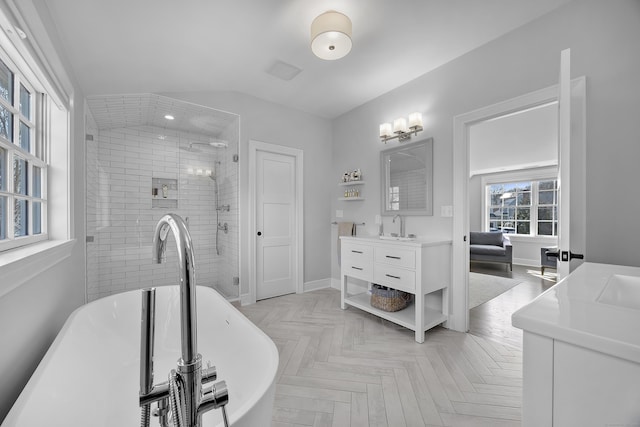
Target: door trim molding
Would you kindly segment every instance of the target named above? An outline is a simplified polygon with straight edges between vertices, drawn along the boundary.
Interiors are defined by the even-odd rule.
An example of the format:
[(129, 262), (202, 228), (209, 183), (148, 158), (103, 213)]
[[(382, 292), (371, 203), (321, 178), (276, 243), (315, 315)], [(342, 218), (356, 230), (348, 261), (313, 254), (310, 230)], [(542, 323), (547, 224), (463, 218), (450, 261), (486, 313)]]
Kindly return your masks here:
[[(552, 86), (529, 93), (453, 117), (453, 213), (452, 234), (453, 238), (452, 257), (452, 288), (451, 299), (452, 303), (449, 320), (445, 326), (456, 331), (466, 332), (469, 328), (468, 303), (468, 276), (469, 270), (468, 249), (468, 238), (465, 242), (464, 237), (469, 235), (469, 217), (468, 184), (470, 171), (469, 158), (469, 128), (472, 124), (557, 100), (558, 96), (559, 85)], [(572, 86), (584, 84), (585, 76), (571, 80)]]
[(249, 263), (249, 304), (256, 303), (256, 241), (255, 237), (257, 232), (256, 221), (256, 162), (257, 152), (262, 151), (295, 157), (295, 193), (296, 247), (294, 258), (296, 269), (294, 281), (296, 285), (296, 293), (302, 293), (304, 289), (304, 245), (303, 184), (303, 150), (255, 140), (249, 140), (249, 151), (248, 155), (249, 171), (248, 212), (248, 235), (247, 239)]

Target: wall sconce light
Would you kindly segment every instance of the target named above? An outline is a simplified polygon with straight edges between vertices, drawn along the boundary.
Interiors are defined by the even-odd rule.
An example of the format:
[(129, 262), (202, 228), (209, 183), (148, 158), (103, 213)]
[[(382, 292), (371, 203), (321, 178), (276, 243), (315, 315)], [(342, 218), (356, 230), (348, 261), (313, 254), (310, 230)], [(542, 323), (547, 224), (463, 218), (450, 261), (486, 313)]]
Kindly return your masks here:
[(418, 112), (409, 114), (408, 126), (406, 118), (401, 118), (395, 119), (392, 127), (391, 123), (385, 123), (381, 124), (379, 129), (380, 131), (379, 135), (381, 140), (386, 144), (388, 140), (397, 139), (401, 142), (405, 141), (411, 138), (412, 135), (417, 135), (423, 128), (422, 115)]

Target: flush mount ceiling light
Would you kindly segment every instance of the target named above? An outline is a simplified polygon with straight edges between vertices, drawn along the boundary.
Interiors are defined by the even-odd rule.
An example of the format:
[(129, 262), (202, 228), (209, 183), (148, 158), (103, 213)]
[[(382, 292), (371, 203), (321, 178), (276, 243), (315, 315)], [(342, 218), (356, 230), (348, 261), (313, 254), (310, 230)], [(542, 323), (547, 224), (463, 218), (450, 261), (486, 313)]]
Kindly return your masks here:
[(173, 120), (176, 118), (173, 115), (167, 114), (163, 117), (167, 120)]
[(350, 19), (344, 14), (334, 11), (327, 11), (314, 19), (311, 25), (311, 48), (314, 54), (320, 58), (326, 60), (334, 60), (342, 58), (350, 52), (352, 45), (351, 34), (352, 36), (352, 24)]

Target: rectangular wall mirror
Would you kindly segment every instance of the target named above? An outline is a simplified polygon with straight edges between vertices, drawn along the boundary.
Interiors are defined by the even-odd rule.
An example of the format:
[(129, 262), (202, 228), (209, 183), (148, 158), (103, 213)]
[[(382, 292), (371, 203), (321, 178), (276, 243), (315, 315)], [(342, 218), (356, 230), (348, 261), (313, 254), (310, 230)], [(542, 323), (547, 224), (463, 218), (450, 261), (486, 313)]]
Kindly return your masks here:
[(433, 137), (413, 143), (405, 144), (389, 149), (384, 150), (380, 152), (381, 170), (381, 207), (382, 215), (433, 215)]

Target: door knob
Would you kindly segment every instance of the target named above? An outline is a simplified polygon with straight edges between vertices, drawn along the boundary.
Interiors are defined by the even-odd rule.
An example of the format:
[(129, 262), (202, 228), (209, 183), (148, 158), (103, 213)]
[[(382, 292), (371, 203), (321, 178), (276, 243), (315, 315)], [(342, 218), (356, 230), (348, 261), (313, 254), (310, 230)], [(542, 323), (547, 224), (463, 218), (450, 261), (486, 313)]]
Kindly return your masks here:
[(555, 257), (564, 262), (570, 261), (572, 259), (584, 259), (584, 255), (583, 254), (579, 254), (573, 253), (569, 251), (546, 251), (545, 254), (548, 257)]
[(582, 254), (576, 254), (569, 251), (562, 251), (561, 256), (561, 260), (565, 262), (569, 261), (572, 259), (584, 259), (584, 255)]
[(261, 236), (262, 234), (261, 230), (260, 232), (259, 230), (257, 233), (258, 236)]

